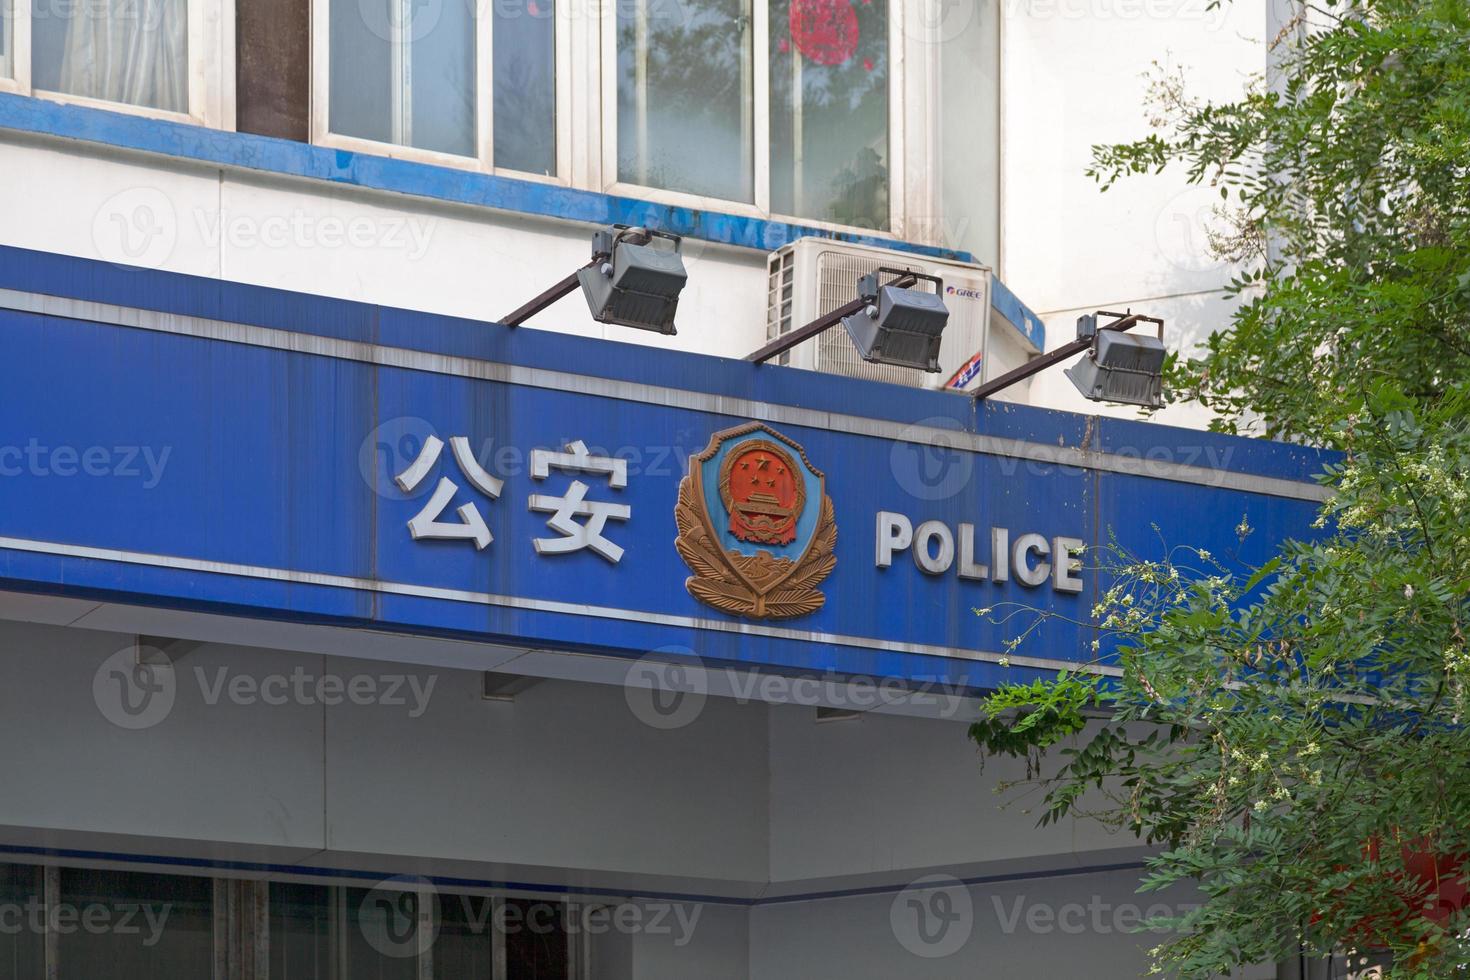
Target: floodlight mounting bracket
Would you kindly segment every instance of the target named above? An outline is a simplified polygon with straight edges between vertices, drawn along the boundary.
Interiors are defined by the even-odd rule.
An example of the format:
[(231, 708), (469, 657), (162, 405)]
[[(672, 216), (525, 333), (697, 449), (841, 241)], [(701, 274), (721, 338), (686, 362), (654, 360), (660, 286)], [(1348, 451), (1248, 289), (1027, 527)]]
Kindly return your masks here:
[[(970, 395), (978, 402), (1079, 353), (1089, 350), (1094, 343), (1095, 333), (1086, 333), (1079, 327), (1079, 338), (1053, 351), (1033, 359), (1027, 363), (977, 387)], [(1163, 339), (1164, 320), (1140, 314), (1122, 313), (1100, 310), (1091, 316), (1116, 318), (1113, 322), (1096, 326), (1095, 331), (1126, 331), (1141, 322), (1157, 325), (1159, 340)]]
[(578, 273), (584, 269), (597, 267), (609, 260), (617, 244), (625, 240), (632, 244), (645, 245), (654, 237), (665, 237), (678, 244), (680, 237), (671, 233), (632, 226), (618, 224), (594, 233), (592, 258), (587, 263), (498, 321), (506, 326), (515, 327), (577, 289), (579, 284)]
[(763, 363), (836, 325), (844, 318), (863, 310), (875, 300), (880, 288), (879, 273), (893, 274), (894, 279), (880, 285), (910, 288), (921, 279), (934, 282), (938, 292), (942, 294), (942, 280), (938, 277), (922, 273), (879, 266), (874, 272), (861, 276), (858, 281), (859, 297), (817, 318), (805, 325), (776, 338), (745, 357), (746, 362)]

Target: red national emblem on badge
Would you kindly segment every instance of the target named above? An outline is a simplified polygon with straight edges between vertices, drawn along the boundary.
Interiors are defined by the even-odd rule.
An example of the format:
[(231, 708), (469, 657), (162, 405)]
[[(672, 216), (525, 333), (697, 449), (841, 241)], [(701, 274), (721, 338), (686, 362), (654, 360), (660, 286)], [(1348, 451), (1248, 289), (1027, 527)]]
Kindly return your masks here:
[(797, 520), (805, 504), (805, 488), (791, 455), (771, 442), (758, 440), (740, 445), (738, 450), (727, 455), (720, 472), (720, 495), (729, 516), (729, 530), (734, 537), (744, 542), (786, 545), (795, 540)]
[(681, 484), (676, 512), (676, 548), (694, 573), (685, 583), (692, 596), (724, 612), (755, 618), (788, 618), (813, 612), (824, 604), (824, 596), (816, 587), (835, 567), (836, 524), (831, 500), (825, 493), (825, 476), (813, 467), (798, 444), (760, 423), (751, 423), (715, 434), (706, 450), (691, 459), (690, 471)]

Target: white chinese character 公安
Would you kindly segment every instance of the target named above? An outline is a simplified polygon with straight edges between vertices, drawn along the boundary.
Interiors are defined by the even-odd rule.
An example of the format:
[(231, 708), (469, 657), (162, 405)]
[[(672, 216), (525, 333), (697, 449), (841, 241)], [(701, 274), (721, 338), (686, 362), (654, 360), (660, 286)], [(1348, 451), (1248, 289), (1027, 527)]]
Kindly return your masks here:
[[(428, 502), (407, 524), (413, 539), (470, 539), (481, 551), (490, 544), (493, 537), (474, 503), (466, 503), (455, 509), (462, 520), (458, 523), (443, 521), (439, 519), (457, 491), (457, 485), (442, 476)], [(474, 486), (491, 499), (497, 499), (503, 488), (503, 481), (486, 472), (476, 459), (466, 437), (455, 436), (450, 439), (451, 450), (458, 467)], [(393, 479), (404, 492), (412, 492), (423, 480), (439, 458), (443, 448), (443, 442), (431, 433), (425, 441), (419, 455), (408, 468)]]
[[(627, 521), (631, 515), (630, 505), (586, 500), (589, 486), (580, 480), (574, 480), (563, 497), (534, 493), (528, 500), (532, 511), (551, 513), (546, 525), (562, 536), (555, 538), (537, 538), (532, 542), (538, 554), (562, 554), (589, 548), (613, 564), (619, 562), (625, 551), (603, 535), (607, 520)], [(627, 460), (610, 457), (590, 456), (584, 442), (579, 440), (568, 444), (566, 453), (533, 449), (531, 473), (534, 479), (546, 479), (552, 467), (575, 472), (607, 474), (611, 489), (624, 489), (627, 484)], [(578, 523), (577, 517), (587, 518), (586, 523)]]

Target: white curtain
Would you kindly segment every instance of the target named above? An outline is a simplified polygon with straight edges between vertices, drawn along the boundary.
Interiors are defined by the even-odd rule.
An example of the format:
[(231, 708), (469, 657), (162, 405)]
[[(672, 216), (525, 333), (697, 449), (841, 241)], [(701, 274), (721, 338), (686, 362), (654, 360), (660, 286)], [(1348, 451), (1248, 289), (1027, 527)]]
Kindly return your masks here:
[(187, 0), (80, 0), (75, 4), (67, 28), (61, 71), (61, 89), (69, 94), (187, 113), (188, 109)]

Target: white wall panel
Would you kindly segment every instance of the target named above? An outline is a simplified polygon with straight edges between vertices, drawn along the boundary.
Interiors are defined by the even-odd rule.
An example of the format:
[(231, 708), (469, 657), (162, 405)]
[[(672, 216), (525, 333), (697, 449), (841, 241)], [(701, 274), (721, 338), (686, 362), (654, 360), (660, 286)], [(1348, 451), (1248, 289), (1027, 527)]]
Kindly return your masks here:
[[(592, 226), (437, 203), (411, 197), (333, 187), (320, 183), (164, 165), (158, 159), (100, 152), (92, 145), (19, 143), (0, 136), (0, 212), (7, 217), (0, 230), (2, 244), (488, 321), (501, 317), (588, 261)], [(529, 321), (532, 327), (730, 357), (741, 357), (765, 342), (766, 275), (764, 254), (688, 238), (683, 245), (690, 281), (682, 295), (675, 337), (593, 322), (578, 291)]]
[(632, 943), (632, 977), (641, 980), (754, 980), (750, 959), (750, 911), (747, 907), (711, 904), (685, 907), (684, 925), (676, 923), (669, 934), (636, 933)]
[(891, 875), (896, 869), (955, 868), (993, 863), (1011, 868), (1018, 859), (1052, 859), (1087, 864), (1086, 852), (1134, 847), (1133, 838), (1109, 834), (1095, 824), (1067, 821), (1045, 829), (1036, 828), (1036, 815), (1020, 802), (1002, 809), (1005, 799), (993, 791), (998, 782), (1023, 776), (1023, 767), (1014, 760), (989, 758), (982, 769), (978, 748), (967, 738), (967, 715), (938, 720), (867, 715), (855, 720), (818, 724), (813, 709), (792, 706), (771, 708), (771, 871), (773, 882), (829, 878), (846, 875)]
[[(935, 890), (915, 889), (856, 897), (759, 906), (751, 914), (751, 980), (952, 980), (963, 977), (1005, 980), (1075, 977), (1091, 980), (1123, 980), (1147, 975), (1146, 950), (1160, 941), (1161, 934), (1138, 930), (1145, 914), (1172, 914), (1194, 899), (1184, 892), (1136, 894), (1136, 877), (1126, 871), (962, 887), (958, 882), (934, 882), (944, 897), (935, 902)], [(1274, 968), (1244, 972), (1245, 980), (1275, 977)]]
[[(131, 661), (108, 659), (122, 652), (129, 657), (132, 636), (25, 624), (0, 623), (0, 731), (8, 748), (0, 757), (0, 825), (312, 849), (323, 846), (323, 796), (319, 712), (293, 703), (263, 711), (235, 705), (226, 696), (209, 705), (206, 693), (220, 669), (237, 670), (246, 660), (253, 675), (288, 672), (299, 659), (296, 655), (216, 645), (199, 648), (178, 665), (173, 706), (150, 727), (130, 731), (112, 723), (99, 707), (101, 696), (115, 712), (117, 685), (110, 671), (129, 668)], [(201, 670), (210, 683), (202, 686), (194, 681)], [(101, 693), (93, 693), (100, 674)]]
[(1207, 254), (1205, 226), (1219, 193), (1211, 188), (1189, 188), (1182, 170), (1125, 179), (1104, 194), (1086, 173), (1094, 145), (1142, 138), (1151, 131), (1145, 98), (1154, 60), (1165, 70), (1184, 68), (1190, 97), (1222, 100), (1240, 97), (1249, 78), (1265, 68), (1265, 0), (1209, 6), (1208, 0), (1017, 0), (1007, 6), (1004, 89), (1006, 101), (1004, 253), (1007, 282), (1025, 302), (1040, 313), (1087, 306), (1109, 308), (1149, 298), (1218, 288), (1226, 280), (1226, 269)]
[(219, 276), (219, 252), (199, 233), (195, 215), (207, 224), (218, 211), (219, 173), (207, 168), (184, 167), (134, 155), (113, 154), (90, 147), (79, 153), (80, 144), (37, 144), (2, 135), (0, 145), (0, 244), (210, 277)]
[[(1015, 767), (993, 759), (983, 772), (962, 721), (874, 715), (850, 722), (817, 724), (813, 707), (760, 705), (715, 697), (685, 726), (665, 731), (642, 723), (619, 686), (546, 680), (504, 702), (482, 700), (479, 673), (208, 643), (195, 647), (173, 667), (172, 706), (134, 731), (121, 726), (115, 672), (133, 662), (107, 659), (130, 650), (129, 634), (11, 623), (0, 626), (0, 734), (26, 749), (0, 758), (0, 826), (156, 838), (157, 850), (139, 843), (140, 853), (173, 853), (179, 840), (327, 850), (313, 864), (400, 872), (418, 864), (467, 875), (517, 867), (546, 869), (548, 880), (572, 881), (567, 870), (601, 881), (663, 881), (669, 891), (756, 895), (768, 880), (785, 893), (888, 882), (934, 867), (1001, 870), (1111, 863), (1134, 842), (1082, 825), (1036, 831), (1032, 814), (1000, 807), (992, 788)], [(341, 692), (364, 678), (373, 703), (324, 704), (317, 679), (331, 676)]]
[[(1046, 322), (1048, 346), (1054, 348), (1075, 338), (1075, 316), (1098, 309), (1127, 310), (1165, 317), (1170, 347), (1188, 350), (1211, 332), (1228, 326), (1231, 306), (1220, 299), (1233, 267), (1211, 254), (1208, 230), (1225, 226), (1213, 212), (1222, 203), (1216, 187), (1188, 185), (1182, 168), (1123, 179), (1105, 193), (1086, 173), (1094, 145), (1139, 139), (1151, 132), (1147, 76), (1183, 69), (1188, 97), (1224, 101), (1238, 98), (1266, 65), (1267, 0), (1246, 0), (1211, 7), (1207, 0), (1013, 0), (1005, 4), (1002, 271), (1007, 283)], [(1134, 416), (1135, 409), (1083, 401), (1057, 367), (1037, 378), (1032, 403), (1068, 410)], [(1158, 420), (1186, 426), (1203, 426), (1209, 416), (1194, 406), (1166, 411)]]
[[(507, 703), (482, 701), (476, 674), (441, 672), (428, 712), (418, 718), (392, 708), (330, 709), (326, 721), (328, 840), (333, 849), (679, 876), (757, 879), (766, 859), (766, 749), (761, 711), (711, 699), (693, 724), (670, 732), (642, 725), (629, 708), (620, 687), (544, 681)], [(363, 671), (381, 670), (381, 665), (361, 664)]]

